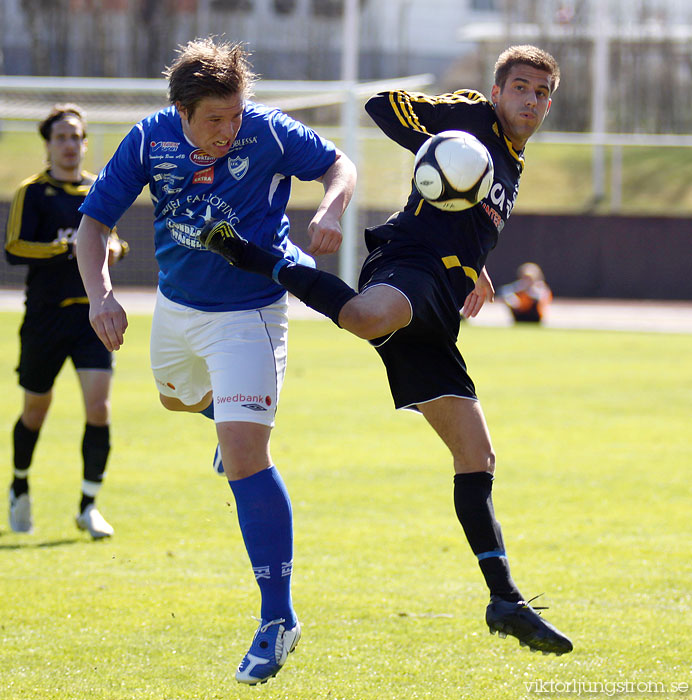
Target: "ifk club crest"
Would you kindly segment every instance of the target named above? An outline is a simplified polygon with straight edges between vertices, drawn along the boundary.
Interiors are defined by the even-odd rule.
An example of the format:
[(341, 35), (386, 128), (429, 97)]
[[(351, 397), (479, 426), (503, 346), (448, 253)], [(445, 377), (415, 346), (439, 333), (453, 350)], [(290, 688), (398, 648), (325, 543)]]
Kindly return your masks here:
[(229, 158), (227, 162), (230, 174), (232, 175), (234, 179), (239, 180), (243, 178), (247, 171), (249, 166), (249, 157), (236, 157), (234, 158)]

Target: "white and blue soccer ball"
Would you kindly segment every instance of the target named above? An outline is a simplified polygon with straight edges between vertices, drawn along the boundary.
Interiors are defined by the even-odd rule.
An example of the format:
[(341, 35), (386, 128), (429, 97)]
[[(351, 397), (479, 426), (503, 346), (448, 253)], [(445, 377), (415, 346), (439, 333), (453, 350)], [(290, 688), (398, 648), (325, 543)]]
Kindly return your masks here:
[(494, 172), (493, 161), (486, 147), (473, 135), (464, 131), (448, 130), (434, 135), (423, 144), (415, 156), (413, 178), (416, 189), (427, 202), (441, 210), (450, 211), (462, 211), (475, 205), (488, 195), (493, 182)]

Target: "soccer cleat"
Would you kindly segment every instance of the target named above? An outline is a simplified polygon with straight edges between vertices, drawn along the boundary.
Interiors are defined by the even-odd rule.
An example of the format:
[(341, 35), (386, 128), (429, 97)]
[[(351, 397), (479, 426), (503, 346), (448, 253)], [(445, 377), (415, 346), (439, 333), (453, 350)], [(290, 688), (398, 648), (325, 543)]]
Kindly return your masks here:
[(572, 651), (573, 647), (572, 642), (558, 630), (544, 619), (528, 604), (532, 601), (511, 602), (496, 597), (491, 599), (486, 611), (486, 619), (491, 635), (497, 632), (500, 637), (513, 636), (517, 638), (521, 646), (528, 646), (531, 651), (541, 651), (545, 654), (554, 653), (558, 656)]
[(238, 682), (253, 685), (266, 682), (277, 674), (285, 662), (288, 654), (294, 650), (300, 638), (301, 630), (298, 620), (293, 628), (287, 630), (284, 625), (285, 621), (283, 618), (270, 621), (261, 621), (249, 650), (241, 661), (235, 676)]
[(76, 518), (77, 527), (82, 530), (87, 530), (93, 539), (100, 539), (112, 536), (115, 533), (113, 527), (107, 522), (96, 508), (94, 504), (91, 504), (79, 515)]
[(222, 256), (232, 265), (237, 265), (240, 260), (247, 243), (247, 241), (238, 234), (230, 222), (223, 220), (210, 219), (205, 224), (201, 230), (199, 236), (199, 240), (205, 248)]
[(224, 476), (225, 472), (221, 456), (220, 445), (217, 444), (213, 459), (213, 466), (214, 472), (220, 476)]
[(31, 500), (29, 494), (25, 493), (15, 496), (13, 488), (9, 492), (9, 521), (12, 531), (20, 533), (33, 533), (33, 523), (31, 509)]

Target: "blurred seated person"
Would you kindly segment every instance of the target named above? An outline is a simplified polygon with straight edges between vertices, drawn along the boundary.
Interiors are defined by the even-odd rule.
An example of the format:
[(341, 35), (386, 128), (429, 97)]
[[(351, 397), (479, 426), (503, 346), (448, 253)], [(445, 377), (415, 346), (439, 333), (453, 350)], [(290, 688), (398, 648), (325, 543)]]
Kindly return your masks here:
[(544, 318), (553, 296), (551, 290), (545, 281), (543, 270), (535, 263), (528, 262), (521, 265), (517, 271), (517, 280), (500, 288), (497, 293), (510, 309), (515, 322), (525, 322), (540, 323)]

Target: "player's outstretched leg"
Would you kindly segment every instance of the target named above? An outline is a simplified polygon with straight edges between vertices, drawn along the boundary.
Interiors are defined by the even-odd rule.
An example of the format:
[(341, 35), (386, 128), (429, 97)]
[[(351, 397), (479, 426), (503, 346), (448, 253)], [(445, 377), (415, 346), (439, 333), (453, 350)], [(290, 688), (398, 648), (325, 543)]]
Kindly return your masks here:
[(262, 275), (272, 279), (308, 306), (329, 318), (337, 325), (339, 313), (345, 304), (352, 298), (358, 296), (356, 292), (338, 277), (320, 270), (293, 262), (271, 252), (263, 249), (242, 238), (229, 223), (224, 221), (209, 220), (200, 232), (199, 240), (207, 249), (220, 255), (233, 265), (240, 269)]

